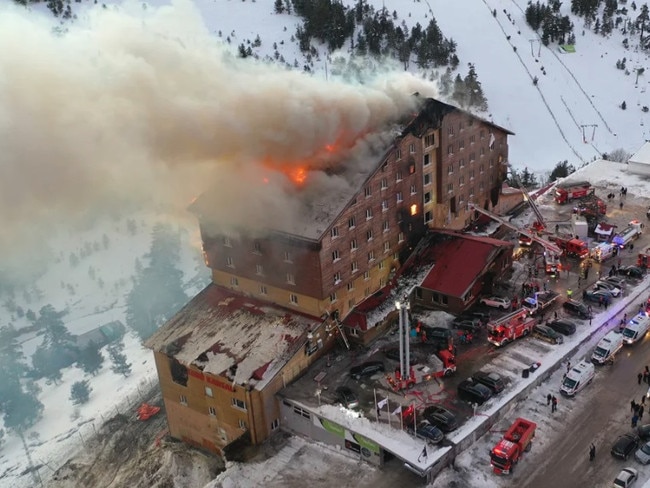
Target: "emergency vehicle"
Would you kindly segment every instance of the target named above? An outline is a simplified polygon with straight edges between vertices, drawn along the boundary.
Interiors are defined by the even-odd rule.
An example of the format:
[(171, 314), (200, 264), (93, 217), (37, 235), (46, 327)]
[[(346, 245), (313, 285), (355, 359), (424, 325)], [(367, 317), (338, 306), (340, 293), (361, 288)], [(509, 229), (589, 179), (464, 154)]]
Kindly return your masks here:
[(398, 391), (412, 388), (414, 385), (432, 380), (432, 379), (453, 374), (456, 370), (456, 366), (455, 357), (451, 351), (444, 349), (430, 356), (428, 364), (420, 363), (409, 366), (409, 376), (401, 376), (399, 369), (394, 373), (394, 376), (388, 376), (387, 381), (394, 391)]
[(535, 434), (536, 426), (534, 422), (521, 418), (517, 418), (501, 439), (490, 452), (490, 462), (494, 472), (497, 474), (507, 474), (512, 473), (513, 467), (520, 459), (523, 453), (530, 451), (532, 444), (532, 440)]
[(555, 192), (555, 201), (559, 204), (564, 204), (576, 199), (580, 199), (595, 194), (595, 188), (587, 181), (580, 181), (578, 182), (564, 182), (556, 185)]
[(534, 318), (530, 317), (527, 309), (522, 308), (499, 319), (489, 322), (487, 326), (488, 336), (488, 341), (498, 347), (500, 347), (521, 337), (527, 336), (531, 333), (534, 326), (537, 322)]
[(622, 249), (624, 248), (634, 240), (638, 238), (642, 234), (644, 225), (638, 220), (632, 220), (624, 230), (617, 234), (613, 237), (612, 242), (617, 245)]
[(569, 236), (564, 236), (552, 235), (547, 238), (559, 246), (567, 257), (574, 257), (579, 259), (583, 259), (589, 256), (589, 249), (586, 243), (580, 239)]
[(590, 253), (590, 257), (596, 261), (601, 263), (610, 258), (615, 257), (618, 253), (618, 248), (615, 244), (607, 243), (600, 243), (591, 249)]

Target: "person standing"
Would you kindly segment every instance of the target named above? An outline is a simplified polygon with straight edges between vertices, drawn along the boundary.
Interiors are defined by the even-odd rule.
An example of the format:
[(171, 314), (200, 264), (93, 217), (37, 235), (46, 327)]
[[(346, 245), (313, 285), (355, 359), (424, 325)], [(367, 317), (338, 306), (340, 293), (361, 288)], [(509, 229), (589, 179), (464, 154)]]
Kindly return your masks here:
[(552, 396), (550, 393), (547, 396), (547, 406), (549, 406), (551, 404)]
[(631, 412), (634, 412), (636, 405), (635, 401), (633, 400), (632, 399), (630, 403), (631, 407)]
[(646, 370), (643, 374), (643, 382), (648, 384), (649, 378), (650, 373)]
[(631, 422), (631, 426), (632, 428), (636, 428), (638, 423), (638, 419), (639, 419), (636, 413), (632, 416)]
[(642, 403), (639, 408), (638, 413), (639, 419), (642, 419), (644, 411), (644, 407)]
[(556, 412), (557, 408), (557, 399), (553, 394), (551, 404), (551, 409), (552, 413)]
[(595, 445), (592, 443), (590, 446), (589, 453), (589, 457), (590, 461), (593, 461), (595, 459), (596, 451)]
[(643, 373), (639, 373), (638, 376), (638, 384), (641, 385), (643, 378)]

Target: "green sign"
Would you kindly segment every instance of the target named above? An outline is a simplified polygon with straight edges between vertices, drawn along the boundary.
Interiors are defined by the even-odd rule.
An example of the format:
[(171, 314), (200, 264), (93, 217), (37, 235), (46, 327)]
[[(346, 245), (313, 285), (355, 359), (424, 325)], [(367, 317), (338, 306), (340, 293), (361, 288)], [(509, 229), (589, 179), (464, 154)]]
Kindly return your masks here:
[(372, 441), (360, 435), (361, 434), (354, 433), (353, 435), (354, 439), (358, 442), (358, 444), (376, 454), (379, 455), (380, 449), (379, 445)]
[(329, 421), (323, 418), (319, 418), (320, 421), (323, 428), (329, 432), (339, 436), (345, 439), (345, 428), (339, 425)]

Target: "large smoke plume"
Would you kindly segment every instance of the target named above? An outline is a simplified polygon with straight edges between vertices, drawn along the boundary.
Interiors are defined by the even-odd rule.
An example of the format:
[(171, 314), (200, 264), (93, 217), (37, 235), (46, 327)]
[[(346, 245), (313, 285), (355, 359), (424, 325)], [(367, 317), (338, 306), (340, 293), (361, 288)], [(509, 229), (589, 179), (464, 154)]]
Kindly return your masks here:
[[(142, 9), (141, 5), (108, 10), (97, 8), (60, 31), (53, 20), (32, 12), (5, 6), (0, 11), (0, 41), (4, 48), (0, 56), (0, 244), (6, 260), (16, 259), (14, 251), (25, 248), (25, 240), (50, 231), (48, 224), (59, 226), (128, 203), (146, 206), (158, 202), (174, 203), (183, 209), (192, 197), (213, 186), (220, 188), (214, 208), (215, 215), (225, 221), (244, 220), (270, 206), (277, 211), (290, 204), (284, 190), (285, 178), (279, 173), (268, 176), (269, 168), (327, 161), (325, 147), (356, 148), (359, 141), (413, 108), (413, 91), (432, 96), (432, 85), (406, 73), (387, 74), (363, 86), (322, 79), (258, 62), (239, 59), (212, 35), (190, 3), (175, 3), (168, 7)], [(259, 191), (258, 205), (244, 205)], [(238, 196), (245, 203), (236, 205), (231, 202)]]

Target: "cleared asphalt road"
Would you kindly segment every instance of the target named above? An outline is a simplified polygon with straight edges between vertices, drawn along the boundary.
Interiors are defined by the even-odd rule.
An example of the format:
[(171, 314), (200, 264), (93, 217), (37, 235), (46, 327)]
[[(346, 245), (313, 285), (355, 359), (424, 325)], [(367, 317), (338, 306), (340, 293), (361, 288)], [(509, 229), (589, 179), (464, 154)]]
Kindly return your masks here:
[[(561, 432), (545, 450), (534, 449), (527, 457), (526, 462), (521, 463), (512, 478), (513, 486), (525, 486), (532, 488), (594, 486), (609, 486), (622, 467), (638, 465), (633, 458), (623, 461), (609, 455), (611, 447), (619, 435), (633, 431), (631, 421), (630, 400), (638, 401), (648, 391), (648, 385), (638, 385), (637, 375), (650, 361), (650, 338), (646, 337), (643, 342), (623, 349), (614, 365), (599, 367), (592, 385), (583, 390), (575, 400), (560, 398), (561, 402), (575, 401), (577, 408), (573, 408), (564, 420), (567, 427), (565, 432)], [(596, 445), (597, 451), (595, 462), (589, 462), (588, 452), (591, 442)], [(650, 423), (650, 413), (646, 413), (640, 423)], [(650, 408), (650, 403), (645, 407)]]

